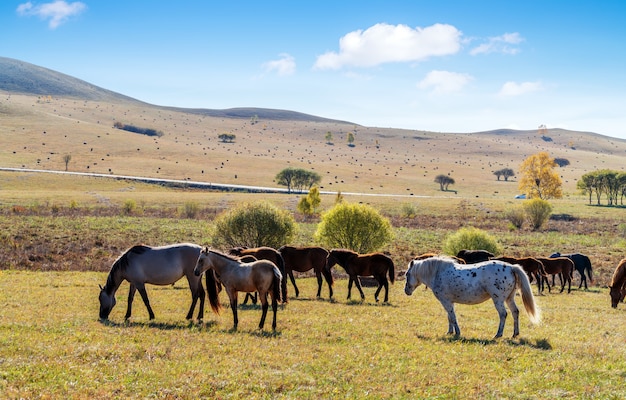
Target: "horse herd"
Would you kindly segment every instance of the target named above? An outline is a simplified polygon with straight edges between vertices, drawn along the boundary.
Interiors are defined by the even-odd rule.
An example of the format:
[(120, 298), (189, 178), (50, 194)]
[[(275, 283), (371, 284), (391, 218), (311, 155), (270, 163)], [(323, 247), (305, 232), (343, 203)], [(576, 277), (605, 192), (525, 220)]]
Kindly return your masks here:
[[(188, 281), (193, 301), (186, 317), (191, 321), (196, 304), (200, 303), (197, 319), (202, 321), (204, 314), (204, 303), (207, 296), (212, 310), (219, 314), (221, 307), (218, 296), (223, 286), (228, 296), (233, 316), (233, 329), (237, 330), (238, 320), (237, 311), (239, 291), (246, 293), (245, 305), (250, 294), (258, 295), (262, 311), (259, 329), (263, 328), (269, 306), (268, 295), (271, 299), (273, 316), (272, 329), (276, 330), (276, 314), (279, 302), (288, 303), (287, 275), (298, 298), (299, 292), (293, 272), (314, 271), (318, 284), (317, 297), (321, 297), (324, 277), (329, 288), (329, 298), (333, 298), (333, 282), (332, 267), (340, 265), (349, 277), (347, 298), (351, 299), (351, 290), (354, 283), (360, 294), (361, 300), (365, 298), (359, 277), (372, 277), (379, 283), (374, 296), (378, 303), (381, 290), (385, 288), (384, 303), (389, 301), (389, 282), (394, 283), (396, 274), (392, 258), (382, 253), (359, 254), (345, 249), (327, 250), (321, 247), (305, 247), (283, 246), (278, 249), (268, 247), (248, 248), (232, 248), (226, 253), (190, 243), (180, 243), (157, 247), (138, 245), (130, 248), (113, 262), (104, 287), (100, 286), (100, 320), (107, 320), (116, 302), (115, 293), (125, 279), (130, 285), (125, 319), (130, 319), (135, 292), (139, 291), (151, 320), (155, 317), (148, 298), (145, 285), (172, 285), (184, 276)], [(455, 257), (426, 253), (411, 260), (406, 271), (405, 294), (410, 295), (422, 283), (433, 292), (448, 314), (449, 334), (461, 335), (454, 311), (454, 303), (477, 304), (492, 299), (500, 317), (496, 338), (502, 335), (507, 312), (504, 303), (508, 306), (514, 318), (514, 337), (519, 334), (518, 311), (514, 301), (517, 290), (521, 291), (524, 307), (533, 323), (541, 318), (529, 285), (536, 279), (539, 294), (547, 287), (551, 289), (548, 277), (552, 274), (552, 287), (558, 274), (561, 279), (561, 293), (567, 281), (569, 293), (574, 269), (581, 274), (579, 289), (583, 286), (587, 289), (587, 277), (593, 283), (591, 263), (586, 255), (553, 253), (550, 257), (527, 257), (523, 258), (497, 257), (485, 250), (462, 250)], [(614, 308), (626, 296), (626, 258), (616, 268), (610, 288), (611, 303)], [(201, 278), (204, 273), (206, 281), (206, 293)]]

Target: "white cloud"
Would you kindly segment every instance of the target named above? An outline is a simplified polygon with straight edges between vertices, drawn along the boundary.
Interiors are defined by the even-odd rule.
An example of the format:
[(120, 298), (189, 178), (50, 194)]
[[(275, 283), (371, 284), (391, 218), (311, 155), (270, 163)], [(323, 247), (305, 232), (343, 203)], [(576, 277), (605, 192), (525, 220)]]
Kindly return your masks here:
[(529, 93), (538, 91), (543, 90), (543, 85), (539, 82), (528, 82), (518, 83), (510, 81), (504, 84), (501, 89), (498, 95), (505, 96), (516, 96), (523, 95)]
[(296, 65), (294, 57), (285, 53), (279, 55), (280, 59), (269, 61), (263, 64), (263, 67), (266, 72), (276, 72), (278, 75), (283, 76), (292, 75), (296, 69)]
[(470, 55), (486, 54), (495, 52), (513, 55), (519, 53), (519, 48), (515, 45), (517, 45), (525, 40), (517, 33), (506, 33), (500, 36), (494, 37), (490, 37), (487, 42), (480, 45), (470, 51)]
[(473, 78), (471, 75), (446, 71), (432, 70), (434, 71), (429, 72), (425, 78), (417, 84), (418, 88), (427, 90), (431, 88), (434, 93), (446, 93), (457, 92), (463, 89)]
[(55, 29), (60, 25), (68, 20), (70, 17), (78, 15), (88, 8), (83, 2), (77, 2), (67, 3), (66, 1), (58, 0), (52, 2), (36, 5), (30, 2), (20, 4), (15, 11), (21, 16), (37, 16), (45, 20), (49, 20), (48, 24), (51, 29)]
[(410, 62), (421, 61), (431, 57), (453, 54), (459, 51), (462, 33), (453, 26), (445, 24), (437, 24), (424, 28), (414, 28), (404, 25), (392, 25), (379, 23), (363, 31), (359, 30), (348, 33), (339, 40), (339, 52), (328, 52), (318, 57), (314, 66), (315, 69), (339, 69), (345, 66), (364, 67), (371, 67), (390, 62)]

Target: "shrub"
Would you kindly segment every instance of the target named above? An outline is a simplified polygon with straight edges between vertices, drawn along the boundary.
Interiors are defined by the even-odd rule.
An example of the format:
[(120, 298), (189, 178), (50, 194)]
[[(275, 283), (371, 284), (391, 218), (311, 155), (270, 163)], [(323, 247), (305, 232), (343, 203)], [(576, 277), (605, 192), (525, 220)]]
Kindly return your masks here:
[(197, 203), (193, 202), (186, 202), (183, 207), (182, 211), (182, 215), (187, 218), (195, 218), (197, 215), (199, 211), (199, 206)]
[(131, 215), (137, 209), (137, 205), (136, 201), (132, 199), (129, 199), (124, 202), (122, 209), (124, 214), (127, 215)]
[(291, 215), (266, 202), (251, 204), (244, 204), (223, 213), (216, 218), (211, 239), (213, 246), (222, 247), (253, 247), (266, 246), (277, 248), (291, 241), (295, 235), (296, 223)]
[(535, 198), (530, 200), (526, 200), (523, 204), (523, 207), (526, 214), (527, 219), (531, 226), (533, 230), (539, 229), (548, 219), (552, 211), (552, 206), (545, 200), (539, 198)]
[(380, 215), (378, 211), (370, 206), (361, 204), (339, 203), (323, 214), (314, 236), (319, 243), (329, 248), (346, 248), (361, 253), (367, 253), (375, 251), (387, 244), (393, 239), (393, 233), (390, 221)]
[(516, 229), (521, 229), (526, 219), (526, 215), (523, 208), (519, 207), (515, 207), (517, 208), (510, 209), (505, 212), (505, 217)]
[(417, 209), (414, 205), (409, 203), (406, 203), (402, 205), (401, 212), (403, 217), (408, 218), (415, 218), (417, 215)]
[(465, 227), (458, 230), (447, 238), (443, 248), (443, 252), (450, 255), (456, 255), (461, 249), (474, 250), (486, 250), (496, 255), (501, 252), (500, 247), (495, 239), (487, 233), (477, 228), (471, 227)]

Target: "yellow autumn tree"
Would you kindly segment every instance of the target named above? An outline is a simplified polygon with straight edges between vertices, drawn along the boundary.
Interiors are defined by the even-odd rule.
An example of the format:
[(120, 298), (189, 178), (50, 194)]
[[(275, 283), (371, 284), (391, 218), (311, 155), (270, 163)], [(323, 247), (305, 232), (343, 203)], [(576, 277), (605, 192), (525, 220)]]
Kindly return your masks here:
[(542, 152), (530, 156), (523, 161), (520, 167), (520, 173), (519, 190), (527, 195), (528, 198), (538, 198), (546, 200), (553, 198), (562, 198), (562, 181), (555, 169), (558, 165), (552, 157), (546, 152)]

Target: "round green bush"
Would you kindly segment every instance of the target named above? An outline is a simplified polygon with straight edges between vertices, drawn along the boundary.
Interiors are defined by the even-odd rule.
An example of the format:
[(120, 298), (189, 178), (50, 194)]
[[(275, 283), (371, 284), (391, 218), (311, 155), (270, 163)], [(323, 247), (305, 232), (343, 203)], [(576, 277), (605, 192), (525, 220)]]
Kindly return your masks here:
[(390, 221), (381, 215), (377, 210), (370, 206), (361, 204), (339, 203), (322, 215), (321, 220), (314, 235), (316, 241), (327, 248), (346, 248), (361, 253), (370, 253), (378, 250), (390, 242), (394, 238)]
[(552, 211), (552, 207), (549, 202), (543, 199), (537, 198), (524, 201), (523, 206), (527, 219), (531, 226), (533, 230), (539, 229), (549, 218)]
[(450, 255), (456, 256), (460, 250), (486, 250), (496, 255), (501, 253), (500, 247), (495, 239), (486, 232), (474, 227), (465, 227), (458, 230), (447, 238), (443, 248), (443, 252)]
[(253, 204), (246, 203), (223, 213), (215, 219), (211, 237), (212, 245), (218, 247), (238, 247), (243, 246), (252, 248), (263, 246), (278, 248), (292, 241), (295, 234), (296, 226), (294, 218), (288, 213), (266, 202), (261, 202)]

